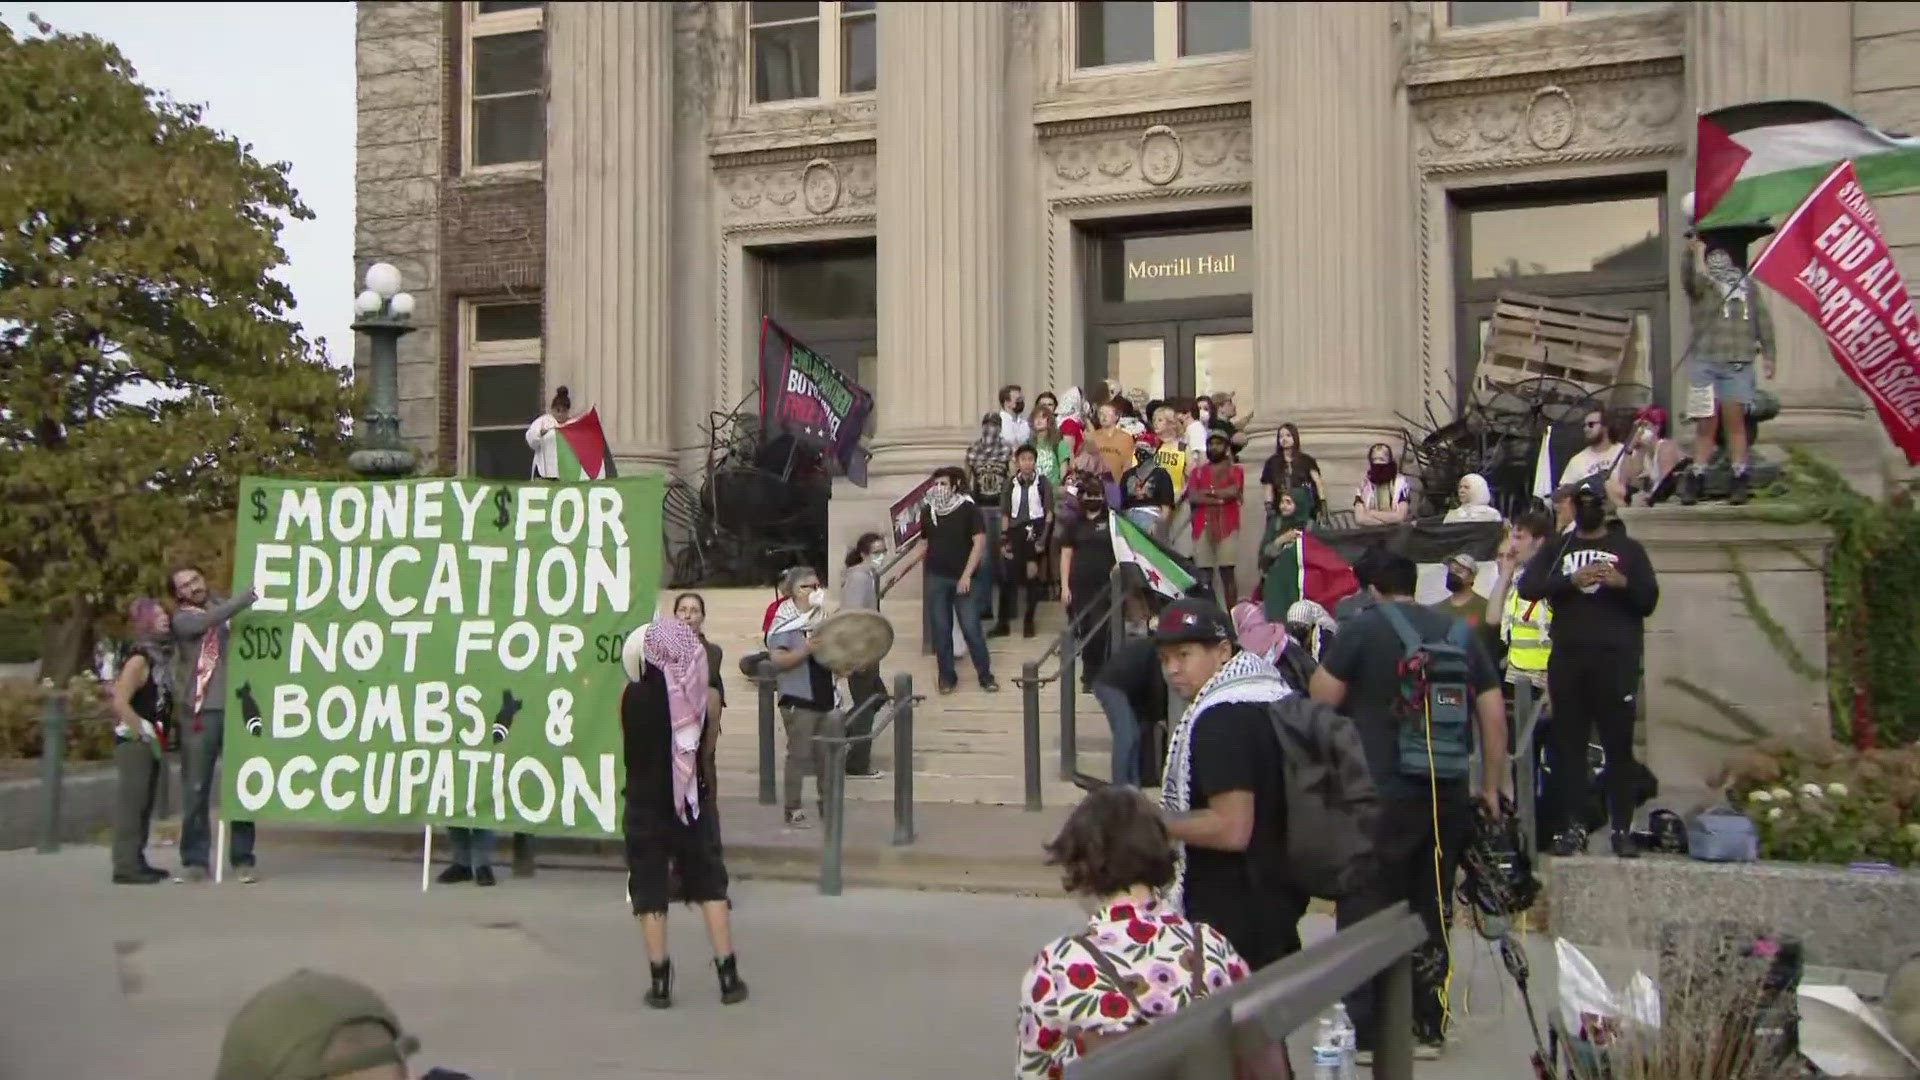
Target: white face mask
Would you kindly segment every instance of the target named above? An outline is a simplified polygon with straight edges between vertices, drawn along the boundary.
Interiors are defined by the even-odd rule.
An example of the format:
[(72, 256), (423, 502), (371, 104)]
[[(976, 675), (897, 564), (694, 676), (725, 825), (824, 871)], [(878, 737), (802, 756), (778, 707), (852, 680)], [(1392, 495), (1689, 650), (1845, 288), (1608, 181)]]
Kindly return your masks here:
[(878, 567), (884, 563), (886, 556), (884, 552), (874, 552), (868, 555), (868, 559), (873, 566)]
[(811, 594), (809, 598), (809, 605), (815, 609), (820, 609), (825, 607), (827, 603), (827, 597), (824, 589), (815, 589)]

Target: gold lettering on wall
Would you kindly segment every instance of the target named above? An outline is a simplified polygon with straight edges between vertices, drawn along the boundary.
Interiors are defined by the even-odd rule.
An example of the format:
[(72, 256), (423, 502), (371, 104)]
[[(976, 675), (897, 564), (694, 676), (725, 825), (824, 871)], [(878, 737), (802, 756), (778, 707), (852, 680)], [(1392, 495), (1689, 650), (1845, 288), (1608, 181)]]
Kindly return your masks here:
[(1127, 279), (1132, 280), (1187, 277), (1220, 274), (1231, 274), (1237, 272), (1237, 255), (1231, 253), (1222, 255), (1203, 255), (1159, 261), (1132, 260), (1127, 263)]

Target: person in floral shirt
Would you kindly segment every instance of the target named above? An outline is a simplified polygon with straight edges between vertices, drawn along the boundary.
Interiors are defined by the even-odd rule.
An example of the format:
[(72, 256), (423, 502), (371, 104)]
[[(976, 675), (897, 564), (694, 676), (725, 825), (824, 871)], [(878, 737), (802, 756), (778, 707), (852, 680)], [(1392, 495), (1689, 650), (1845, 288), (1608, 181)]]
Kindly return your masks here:
[(1094, 791), (1076, 808), (1047, 850), (1050, 863), (1061, 867), (1067, 892), (1097, 902), (1094, 915), (1085, 932), (1061, 938), (1042, 949), (1020, 984), (1016, 1077), (1020, 1080), (1059, 1080), (1069, 1062), (1096, 1050), (1103, 1041), (1166, 1016), (1245, 977), (1249, 968), (1223, 936), (1206, 925), (1188, 922), (1159, 895), (1174, 880), (1175, 858), (1171, 839), (1155, 808), (1134, 788), (1109, 786)]

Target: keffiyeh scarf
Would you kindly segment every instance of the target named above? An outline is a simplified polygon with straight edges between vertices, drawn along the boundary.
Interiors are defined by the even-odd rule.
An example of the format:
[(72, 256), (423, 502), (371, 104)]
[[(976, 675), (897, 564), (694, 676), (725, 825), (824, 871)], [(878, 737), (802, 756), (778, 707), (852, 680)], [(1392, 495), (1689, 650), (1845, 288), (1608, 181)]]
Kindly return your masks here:
[(623, 664), (631, 681), (640, 679), (642, 661), (660, 669), (666, 680), (669, 707), (672, 797), (675, 813), (683, 823), (698, 817), (699, 803), (696, 758), (706, 717), (709, 672), (705, 647), (690, 627), (676, 619), (664, 619), (644, 625), (629, 635), (623, 650)]
[[(1162, 792), (1162, 807), (1170, 814), (1185, 814), (1191, 811), (1190, 764), (1191, 731), (1201, 714), (1214, 705), (1245, 702), (1272, 703), (1292, 693), (1274, 665), (1256, 653), (1242, 651), (1235, 654), (1199, 691), (1176, 725), (1170, 738)], [(1187, 860), (1185, 843), (1176, 842), (1176, 874), (1166, 897), (1173, 906), (1184, 911), (1184, 889)]]

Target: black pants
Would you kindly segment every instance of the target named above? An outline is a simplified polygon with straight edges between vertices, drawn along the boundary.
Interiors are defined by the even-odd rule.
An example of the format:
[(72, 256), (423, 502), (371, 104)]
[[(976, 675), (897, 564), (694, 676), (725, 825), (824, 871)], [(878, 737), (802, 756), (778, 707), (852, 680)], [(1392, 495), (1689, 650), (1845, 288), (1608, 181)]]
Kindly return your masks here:
[(875, 695), (886, 697), (885, 683), (876, 667), (851, 672), (847, 677), (850, 704), (849, 713), (855, 716), (847, 729), (846, 736), (860, 740), (849, 744), (845, 770), (850, 774), (864, 775), (871, 771), (872, 740), (865, 738), (870, 733), (884, 704), (862, 711), (862, 706)]
[(1038, 523), (1009, 524), (1007, 531), (1010, 556), (1001, 560), (997, 578), (999, 595), (996, 629), (1009, 627), (1014, 615), (1016, 599), (1023, 590), (1025, 594), (1023, 625), (1029, 629), (1033, 626), (1037, 608), (1045, 587), (1044, 574), (1029, 574), (1029, 564), (1041, 560), (1043, 553), (1036, 543)]
[(1083, 686), (1089, 686), (1103, 667), (1110, 650), (1110, 630), (1106, 622), (1111, 606), (1111, 592), (1104, 582), (1083, 594), (1079, 589), (1072, 590), (1073, 602), (1068, 615), (1080, 635), (1081, 682)]
[(1556, 833), (1575, 825), (1584, 827), (1591, 785), (1588, 748), (1596, 732), (1606, 757), (1608, 815), (1613, 829), (1629, 829), (1634, 811), (1632, 742), (1641, 657), (1637, 651), (1566, 646), (1554, 648), (1548, 664), (1548, 687), (1553, 706), (1548, 720), (1547, 741), (1550, 775), (1545, 825)]
[[(1336, 926), (1342, 930), (1402, 900), (1425, 922), (1429, 938), (1413, 952), (1413, 1034), (1418, 1041), (1437, 1042), (1444, 1037), (1444, 1015), (1440, 995), (1447, 982), (1451, 957), (1448, 935), (1452, 912), (1452, 896), (1462, 853), (1474, 827), (1472, 805), (1463, 784), (1440, 785), (1437, 807), (1430, 795), (1382, 799), (1375, 841), (1379, 872), (1370, 886), (1336, 903)], [(1344, 999), (1356, 1029), (1357, 1048), (1371, 1051), (1378, 1046), (1378, 996), (1385, 984), (1381, 976)], [(1436, 843), (1440, 858), (1436, 869)]]

